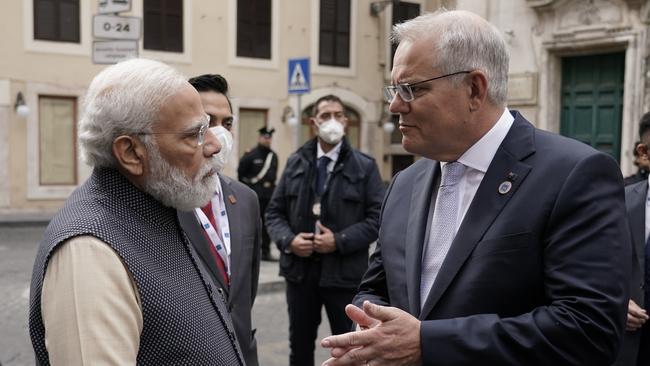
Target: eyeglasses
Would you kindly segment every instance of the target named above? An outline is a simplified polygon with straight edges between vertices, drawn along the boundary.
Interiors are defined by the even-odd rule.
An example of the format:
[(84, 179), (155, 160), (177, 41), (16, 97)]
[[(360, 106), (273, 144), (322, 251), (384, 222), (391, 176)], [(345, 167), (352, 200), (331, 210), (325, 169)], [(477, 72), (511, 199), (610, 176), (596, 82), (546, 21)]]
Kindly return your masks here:
[(413, 87), (417, 85), (455, 75), (462, 74), (470, 73), (472, 71), (459, 71), (453, 73), (447, 74), (429, 79), (412, 83), (403, 83), (395, 85), (386, 86), (383, 88), (385, 100), (389, 103), (393, 103), (392, 102), (398, 93), (400, 97), (404, 102), (410, 102), (415, 99)]
[(209, 116), (205, 115), (204, 119), (201, 121), (201, 125), (192, 127), (188, 130), (177, 132), (140, 132), (136, 135), (147, 135), (168, 134), (172, 134), (183, 135), (183, 138), (187, 138), (193, 140), (191, 141), (196, 141), (196, 146), (199, 147), (203, 145), (205, 140), (205, 135), (209, 129)]

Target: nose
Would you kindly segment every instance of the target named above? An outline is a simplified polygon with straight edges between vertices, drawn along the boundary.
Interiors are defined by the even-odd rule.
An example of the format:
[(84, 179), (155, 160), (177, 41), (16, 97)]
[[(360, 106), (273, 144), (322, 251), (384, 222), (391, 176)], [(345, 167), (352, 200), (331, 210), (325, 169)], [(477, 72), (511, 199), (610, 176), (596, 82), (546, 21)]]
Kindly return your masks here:
[(409, 112), (410, 110), (410, 104), (402, 99), (399, 93), (397, 93), (389, 105), (389, 111), (394, 114), (405, 114)]
[(210, 157), (220, 152), (222, 147), (218, 139), (213, 132), (208, 129), (204, 137), (204, 142), (202, 147), (203, 149), (203, 153), (205, 157)]

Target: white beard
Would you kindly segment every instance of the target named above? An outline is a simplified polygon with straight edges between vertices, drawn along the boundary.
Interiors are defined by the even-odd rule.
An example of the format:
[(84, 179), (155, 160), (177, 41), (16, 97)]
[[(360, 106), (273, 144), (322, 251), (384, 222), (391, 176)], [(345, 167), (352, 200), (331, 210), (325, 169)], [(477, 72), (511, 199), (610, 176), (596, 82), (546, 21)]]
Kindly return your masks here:
[[(146, 143), (150, 163), (148, 171), (148, 176), (144, 185), (144, 191), (166, 206), (186, 211), (206, 205), (215, 193), (218, 178), (216, 161), (212, 158), (202, 167), (193, 180), (186, 176), (184, 172), (178, 168), (171, 165), (160, 155), (160, 151), (155, 143)], [(208, 177), (205, 176), (212, 170), (212, 175)]]

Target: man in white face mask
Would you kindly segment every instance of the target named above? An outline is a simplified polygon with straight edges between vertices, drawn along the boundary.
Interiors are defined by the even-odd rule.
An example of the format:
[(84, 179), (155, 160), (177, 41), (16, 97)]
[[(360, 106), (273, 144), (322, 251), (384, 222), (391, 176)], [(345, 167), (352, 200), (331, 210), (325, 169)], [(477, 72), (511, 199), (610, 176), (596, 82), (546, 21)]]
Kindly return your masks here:
[(367, 267), (369, 245), (377, 239), (379, 214), (384, 192), (384, 188), (374, 159), (352, 148), (344, 136), (347, 119), (342, 101), (334, 95), (327, 95), (317, 100), (312, 110), (312, 124), (317, 137), (309, 141), (290, 156), (282, 176), (266, 212), (267, 228), (271, 237), (281, 251), (280, 272), (286, 279), (290, 329), (290, 365), (313, 365), (315, 340), (321, 317), (321, 307), (325, 306), (333, 335), (350, 331), (351, 323), (343, 310), (356, 293), (356, 289)]
[(233, 148), (232, 130), (234, 118), (229, 98), (227, 81), (221, 75), (207, 74), (192, 78), (188, 81), (199, 93), (203, 108), (209, 119), (209, 130), (219, 141), (222, 149), (212, 157), (218, 169), (218, 179), (212, 199), (208, 205), (192, 211), (177, 211), (181, 226), (197, 250), (202, 260), (210, 270), (212, 283), (226, 299), (232, 317), (236, 335), (247, 365), (258, 366), (256, 339), (252, 330), (251, 313), (256, 294), (259, 275), (261, 234), (260, 211), (256, 193), (245, 185), (223, 174), (223, 169), (227, 164)]

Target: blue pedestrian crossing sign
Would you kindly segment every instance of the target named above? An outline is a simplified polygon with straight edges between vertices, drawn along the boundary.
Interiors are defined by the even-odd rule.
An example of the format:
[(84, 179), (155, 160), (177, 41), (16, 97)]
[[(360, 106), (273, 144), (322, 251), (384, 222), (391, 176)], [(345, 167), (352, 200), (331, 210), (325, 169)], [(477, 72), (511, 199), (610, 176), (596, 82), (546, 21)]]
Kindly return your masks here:
[(296, 59), (289, 59), (288, 66), (288, 90), (289, 94), (301, 94), (310, 92), (310, 81), (309, 58), (298, 58)]

